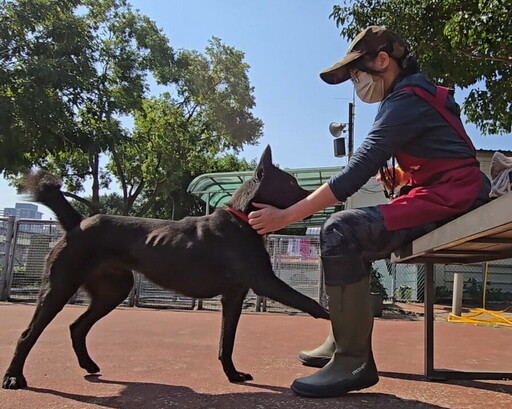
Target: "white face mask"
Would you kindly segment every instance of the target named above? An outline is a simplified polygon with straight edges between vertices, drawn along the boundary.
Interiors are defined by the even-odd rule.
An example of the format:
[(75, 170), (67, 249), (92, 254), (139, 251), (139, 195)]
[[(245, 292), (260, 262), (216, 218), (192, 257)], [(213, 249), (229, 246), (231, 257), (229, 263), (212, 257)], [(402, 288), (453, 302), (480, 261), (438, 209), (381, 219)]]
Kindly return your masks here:
[(384, 97), (384, 83), (382, 79), (375, 81), (372, 76), (372, 75), (366, 72), (360, 71), (356, 74), (352, 74), (352, 81), (353, 81), (356, 93), (361, 100), (368, 103), (373, 103), (381, 101)]

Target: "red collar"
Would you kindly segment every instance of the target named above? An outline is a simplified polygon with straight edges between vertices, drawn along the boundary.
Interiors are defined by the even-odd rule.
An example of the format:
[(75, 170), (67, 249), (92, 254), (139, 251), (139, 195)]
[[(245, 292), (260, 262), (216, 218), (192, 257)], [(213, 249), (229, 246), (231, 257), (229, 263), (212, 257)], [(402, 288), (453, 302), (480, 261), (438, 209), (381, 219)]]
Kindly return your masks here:
[(239, 210), (229, 207), (225, 207), (224, 209), (232, 213), (240, 218), (246, 222), (250, 221), (249, 220), (248, 215)]

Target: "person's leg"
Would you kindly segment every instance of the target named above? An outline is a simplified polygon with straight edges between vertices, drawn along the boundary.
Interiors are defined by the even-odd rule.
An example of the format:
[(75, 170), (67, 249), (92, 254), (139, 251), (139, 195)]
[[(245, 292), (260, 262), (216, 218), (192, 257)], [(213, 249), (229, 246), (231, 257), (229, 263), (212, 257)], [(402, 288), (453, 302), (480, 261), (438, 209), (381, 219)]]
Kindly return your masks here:
[(299, 395), (313, 397), (331, 397), (372, 386), (379, 381), (371, 347), (371, 337), (373, 325), (373, 312), (371, 307), (369, 285), (370, 261), (385, 257), (403, 243), (411, 240), (427, 232), (432, 227), (426, 226), (390, 232), (386, 230), (380, 210), (374, 207), (339, 212), (331, 216), (322, 229), (320, 239), (326, 288), (329, 299), (329, 307), (335, 348), (330, 362), (314, 375), (294, 380), (291, 388)]

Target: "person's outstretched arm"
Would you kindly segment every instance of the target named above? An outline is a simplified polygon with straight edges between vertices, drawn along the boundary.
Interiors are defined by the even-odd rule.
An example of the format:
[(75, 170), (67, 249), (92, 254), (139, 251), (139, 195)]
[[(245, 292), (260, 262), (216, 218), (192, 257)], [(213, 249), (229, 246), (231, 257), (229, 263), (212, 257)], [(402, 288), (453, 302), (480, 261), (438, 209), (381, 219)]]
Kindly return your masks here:
[(260, 210), (249, 213), (249, 224), (261, 235), (276, 231), (319, 211), (335, 204), (339, 201), (334, 195), (329, 185), (325, 183), (306, 198), (285, 209), (279, 209), (269, 205), (257, 203), (252, 204)]

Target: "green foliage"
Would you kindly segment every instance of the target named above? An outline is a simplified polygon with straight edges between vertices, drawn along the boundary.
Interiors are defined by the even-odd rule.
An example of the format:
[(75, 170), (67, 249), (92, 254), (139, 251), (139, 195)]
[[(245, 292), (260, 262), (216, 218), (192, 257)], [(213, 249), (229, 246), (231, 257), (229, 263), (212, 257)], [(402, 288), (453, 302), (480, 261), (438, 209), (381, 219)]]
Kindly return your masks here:
[(435, 293), (435, 301), (438, 302), (445, 302), (451, 300), (453, 295), (453, 291), (449, 289), (445, 286), (444, 285), (442, 286), (436, 286)]
[(371, 268), (370, 281), (370, 292), (373, 293), (379, 293), (382, 295), (383, 299), (387, 299), (388, 297), (387, 290), (382, 282), (383, 276), (376, 268), (372, 266)]
[[(197, 216), (206, 214), (205, 203), (194, 196), (188, 194), (186, 190), (191, 180), (203, 173), (242, 171), (253, 170), (256, 165), (254, 162), (250, 163), (231, 154), (229, 154), (216, 158), (205, 158), (204, 162), (200, 164), (196, 163), (197, 166), (196, 173), (184, 173), (172, 184), (176, 187), (170, 190), (162, 190), (148, 206), (149, 201), (144, 196), (133, 204), (133, 214), (139, 214), (144, 207), (144, 215), (148, 217), (178, 220), (188, 215)], [(125, 210), (123, 197), (117, 192), (99, 196), (99, 213), (103, 214), (122, 215)], [(83, 216), (91, 216), (91, 211), (87, 204), (91, 197), (79, 198), (70, 194), (72, 204)]]
[(413, 297), (413, 290), (411, 286), (405, 285), (400, 285), (397, 290), (397, 299), (400, 301), (412, 301)]
[(512, 292), (506, 291), (502, 291), (502, 289), (498, 288), (496, 289), (487, 289), (486, 300), (486, 301), (493, 302), (512, 302)]
[(81, 99), (82, 90), (90, 90), (89, 80), (94, 76), (94, 66), (88, 55), (91, 37), (83, 18), (73, 14), (74, 8), (78, 5), (79, 1), (20, 0), (18, 1), (3, 1), (0, 6), (0, 171), (15, 173), (32, 164), (37, 152), (50, 153), (65, 149), (80, 139), (75, 123), (75, 110)]
[[(185, 177), (196, 173), (221, 153), (231, 148), (235, 153), (245, 144), (255, 144), (261, 135), (262, 122), (250, 113), (254, 105), (253, 89), (250, 85), (243, 53), (213, 37), (204, 53), (185, 50), (175, 53), (166, 37), (152, 20), (132, 9), (127, 0), (7, 0), (0, 3), (0, 172), (14, 178), (33, 166), (44, 167), (62, 176), (68, 196), (77, 200), (87, 207), (87, 215), (105, 211), (100, 195), (101, 190), (116, 182), (120, 185), (122, 202), (121, 213), (143, 215), (161, 198), (183, 186)], [(159, 96), (148, 97), (152, 81), (166, 91)], [(91, 193), (83, 195), (85, 180), (91, 182)], [(123, 123), (134, 123), (128, 129)]]
[(473, 301), (481, 301), (483, 294), (483, 288), (482, 283), (473, 278), (469, 278), (464, 284), (463, 289), (463, 298)]
[[(384, 25), (396, 32), (409, 42), (420, 62), (422, 70), (428, 73), (436, 82), (449, 87), (458, 86), (462, 88), (471, 87), (469, 95), (464, 102), (463, 108), (469, 120), (477, 125), (486, 134), (512, 133), (512, 32), (510, 28), (510, 11), (512, 7), (512, 0), (353, 0), (344, 0), (342, 5), (334, 5), (331, 17), (341, 29), (341, 34), (344, 38), (351, 39), (362, 29), (371, 24)], [(483, 83), (484, 89), (478, 89)]]
[[(191, 180), (204, 173), (246, 171), (255, 169), (256, 165), (254, 161), (250, 163), (231, 154), (213, 158), (205, 155), (203, 162), (196, 162), (194, 167), (189, 168), (190, 173), (185, 173), (177, 183), (175, 188), (163, 192), (155, 198), (152, 205), (148, 207), (145, 215), (151, 217), (178, 220), (188, 215), (195, 216), (205, 215), (206, 211), (205, 203), (201, 201), (197, 198), (187, 193), (186, 190)], [(140, 203), (149, 203), (145, 199)], [(136, 205), (134, 210), (138, 211), (139, 209)]]
[[(122, 196), (117, 193), (112, 193), (108, 194), (99, 196), (99, 213), (104, 214), (121, 215), (123, 211), (123, 200)], [(71, 201), (72, 206), (81, 214), (85, 216), (91, 215), (89, 206), (87, 206), (87, 200), (90, 200), (90, 197), (85, 197), (86, 202), (75, 199)]]

